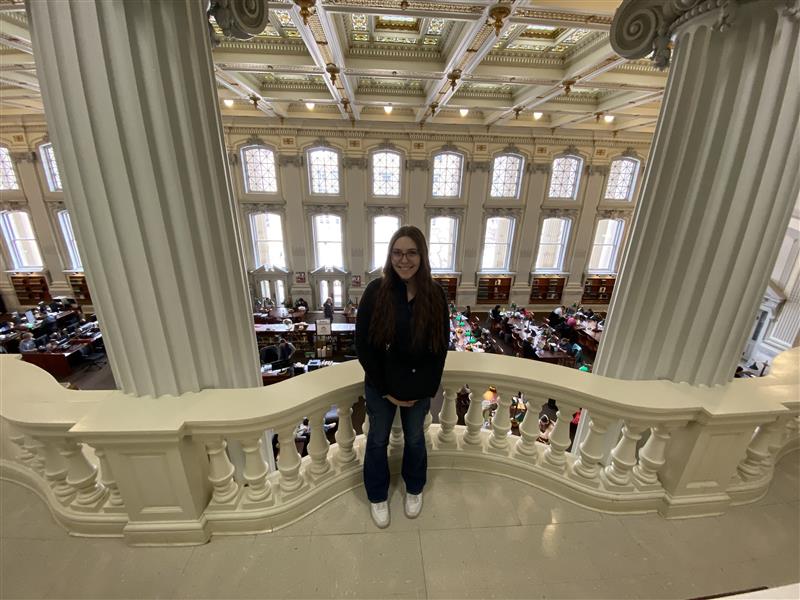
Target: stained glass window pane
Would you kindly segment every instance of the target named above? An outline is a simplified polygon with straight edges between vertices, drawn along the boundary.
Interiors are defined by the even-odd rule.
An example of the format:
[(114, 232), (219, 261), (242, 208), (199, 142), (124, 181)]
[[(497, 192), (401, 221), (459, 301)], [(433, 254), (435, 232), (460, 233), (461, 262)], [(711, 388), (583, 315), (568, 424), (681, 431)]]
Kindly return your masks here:
[(309, 152), (310, 174), (312, 192), (316, 194), (339, 194), (339, 181), (338, 158), (337, 153), (331, 150), (323, 149), (318, 149)]
[(550, 186), (548, 194), (550, 198), (563, 198), (574, 199), (576, 196), (581, 162), (581, 159), (571, 156), (555, 158), (552, 164), (552, 170)]
[(455, 250), (457, 230), (457, 220), (452, 217), (435, 217), (430, 220), (429, 248), (431, 268), (437, 270), (453, 270), (455, 267)]
[(378, 216), (373, 219), (373, 264), (372, 268), (375, 269), (383, 265), (388, 255), (388, 247), (390, 239), (400, 226), (400, 221), (399, 217), (393, 216)]
[(608, 182), (605, 195), (605, 199), (620, 200), (630, 200), (634, 189), (639, 162), (631, 159), (620, 159), (612, 162), (609, 174)]
[(249, 192), (273, 193), (277, 192), (277, 182), (274, 153), (266, 147), (249, 147), (242, 150), (246, 191)]
[(494, 217), (487, 220), (484, 245), (481, 268), (484, 270), (502, 270), (508, 268), (508, 261), (513, 232), (513, 227), (514, 219), (506, 217)]
[(623, 226), (623, 221), (615, 219), (602, 219), (598, 223), (588, 267), (589, 271), (611, 272), (614, 268)]
[(544, 220), (540, 240), (536, 263), (536, 270), (547, 271), (552, 271), (561, 270), (566, 243), (569, 220), (560, 218), (550, 218)]
[(286, 268), (286, 262), (280, 214), (272, 213), (259, 213), (251, 216), (255, 254), (257, 266), (266, 265)]
[(395, 152), (378, 152), (373, 154), (373, 195), (378, 196), (400, 196), (400, 155)]
[(13, 163), (8, 148), (0, 147), (0, 190), (15, 190), (19, 189), (17, 178), (13, 167)]
[(521, 175), (522, 160), (519, 156), (509, 155), (495, 157), (493, 168), (491, 189), (490, 193), (491, 197), (495, 197), (516, 198), (519, 193), (519, 187)]
[(342, 223), (341, 217), (334, 215), (314, 215), (314, 236), (315, 236), (317, 267), (330, 266), (344, 268), (343, 258)]
[(53, 146), (51, 143), (41, 145), (40, 150), (43, 160), (44, 168), (50, 192), (58, 191), (63, 189), (58, 166), (55, 156)]
[(460, 191), (462, 168), (462, 157), (457, 154), (448, 152), (439, 154), (434, 157), (433, 182), (432, 195), (436, 197), (459, 197)]

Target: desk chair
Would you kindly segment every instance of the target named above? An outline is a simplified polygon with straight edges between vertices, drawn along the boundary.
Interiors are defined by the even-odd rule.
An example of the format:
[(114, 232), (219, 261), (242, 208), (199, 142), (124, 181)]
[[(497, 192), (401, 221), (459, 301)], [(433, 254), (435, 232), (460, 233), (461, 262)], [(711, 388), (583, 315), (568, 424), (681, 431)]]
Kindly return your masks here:
[(104, 351), (94, 351), (87, 355), (85, 359), (89, 364), (85, 371), (94, 371), (101, 370), (107, 363), (107, 357)]

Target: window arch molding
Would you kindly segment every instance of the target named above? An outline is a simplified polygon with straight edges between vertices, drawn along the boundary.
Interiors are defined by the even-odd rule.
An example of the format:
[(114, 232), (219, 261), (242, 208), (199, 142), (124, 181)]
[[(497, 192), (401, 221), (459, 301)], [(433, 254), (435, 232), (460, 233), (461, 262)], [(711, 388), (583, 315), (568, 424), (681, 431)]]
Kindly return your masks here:
[(584, 168), (587, 163), (587, 157), (578, 151), (574, 146), (570, 146), (560, 153), (553, 156), (550, 165), (547, 187), (547, 200), (553, 202), (565, 201), (572, 202), (577, 201), (582, 190), (582, 180), (584, 173)]
[[(515, 255), (518, 251), (518, 247), (517, 240), (519, 235), (522, 210), (515, 208), (488, 208), (484, 210), (482, 222), (482, 227), (479, 251), (479, 272), (489, 272), (493, 273), (508, 272), (514, 271), (513, 267), (515, 264)], [(507, 244), (507, 255), (505, 260), (505, 264), (497, 268), (490, 268), (484, 269), (483, 264), (483, 257), (486, 247), (487, 239), (487, 226), (490, 219), (499, 219), (511, 219), (510, 228), (510, 238)]]
[[(622, 203), (629, 203), (633, 201), (641, 184), (644, 159), (640, 156), (632, 149), (628, 149), (627, 151), (609, 158), (608, 172), (603, 185), (603, 189), (601, 201), (611, 203), (619, 202)], [(609, 187), (615, 174), (615, 163), (626, 163), (633, 166), (633, 170), (631, 174), (633, 180), (624, 198), (616, 197), (609, 197)]]
[[(306, 182), (308, 195), (312, 196), (333, 197), (343, 196), (343, 164), (344, 150), (332, 144), (321, 137), (303, 148), (304, 163), (307, 171)], [(315, 168), (322, 179), (315, 177)], [(332, 155), (317, 154), (320, 152), (333, 153)]]
[[(278, 152), (277, 148), (256, 137), (251, 137), (237, 146), (235, 155), (241, 168), (241, 178), (244, 194), (249, 195), (264, 195), (277, 196), (281, 192), (280, 170), (278, 166)], [(250, 170), (257, 165), (251, 165), (248, 159), (248, 152), (262, 149), (271, 154), (271, 165), (262, 165), (260, 169), (252, 171)], [(254, 185), (259, 180), (258, 185)]]
[[(575, 237), (575, 228), (578, 222), (579, 211), (576, 209), (572, 210), (566, 209), (545, 209), (540, 213), (538, 223), (536, 238), (536, 243), (531, 271), (532, 274), (539, 273), (562, 273), (567, 271), (567, 264), (574, 245)], [(557, 268), (537, 268), (537, 264), (542, 244), (542, 237), (545, 221), (554, 218), (563, 219), (567, 221), (566, 238), (564, 242)]]
[[(381, 144), (368, 150), (369, 180), (369, 195), (374, 198), (402, 198), (405, 190), (404, 172), (405, 172), (406, 153), (401, 149), (391, 144)], [(376, 164), (376, 158), (383, 154), (396, 159), (396, 167), (393, 164), (385, 165), (393, 170), (396, 168), (396, 181), (397, 190), (396, 193), (377, 193), (380, 184), (376, 179), (376, 172), (380, 166)], [(390, 188), (394, 186), (394, 181), (387, 177), (384, 186)]]
[[(488, 198), (503, 199), (519, 199), (521, 195), (523, 178), (526, 171), (526, 166), (529, 161), (528, 157), (515, 146), (509, 146), (495, 153), (491, 157), (491, 166)], [(513, 182), (508, 177), (510, 174), (506, 168), (507, 175), (500, 178), (498, 169), (508, 165), (499, 164), (499, 159), (503, 159), (505, 156), (519, 162), (515, 169)], [(513, 190), (511, 194), (507, 193), (513, 183)]]
[[(618, 273), (620, 267), (626, 240), (629, 233), (632, 215), (632, 211), (612, 210), (600, 210), (595, 216), (592, 230), (591, 245), (587, 256), (586, 273), (593, 275), (598, 274)], [(617, 223), (622, 228), (617, 230), (615, 239), (610, 243), (598, 243), (597, 237), (599, 227), (603, 221), (609, 221)], [(593, 267), (592, 262), (596, 247), (605, 245), (609, 247), (610, 254), (604, 264), (599, 264)]]
[[(464, 186), (463, 182), (468, 162), (471, 158), (468, 152), (452, 144), (446, 144), (430, 153), (430, 167), (431, 179), (429, 188), (431, 197), (435, 199), (459, 199), (463, 197)], [(452, 158), (448, 159), (444, 157), (456, 157), (458, 161), (457, 168)], [(446, 170), (437, 172), (437, 162), (439, 162), (439, 168)]]
[(261, 214), (275, 214), (280, 218), (286, 268), (288, 270), (290, 263), (290, 254), (288, 246), (287, 235), (286, 206), (284, 202), (240, 202), (239, 207), (241, 218), (242, 242), (246, 247), (244, 248), (246, 263), (249, 269), (255, 269), (259, 267), (256, 257), (256, 243), (253, 220), (254, 216)]

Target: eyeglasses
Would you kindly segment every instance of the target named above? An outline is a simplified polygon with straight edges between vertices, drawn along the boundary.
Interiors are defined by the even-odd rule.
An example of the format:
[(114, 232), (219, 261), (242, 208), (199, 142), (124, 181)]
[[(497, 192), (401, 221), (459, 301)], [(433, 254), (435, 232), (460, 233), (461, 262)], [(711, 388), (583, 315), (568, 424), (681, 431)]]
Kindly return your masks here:
[(406, 258), (413, 261), (419, 258), (419, 252), (415, 249), (411, 249), (405, 252), (397, 249), (391, 251), (391, 255), (393, 260), (399, 261), (404, 258)]

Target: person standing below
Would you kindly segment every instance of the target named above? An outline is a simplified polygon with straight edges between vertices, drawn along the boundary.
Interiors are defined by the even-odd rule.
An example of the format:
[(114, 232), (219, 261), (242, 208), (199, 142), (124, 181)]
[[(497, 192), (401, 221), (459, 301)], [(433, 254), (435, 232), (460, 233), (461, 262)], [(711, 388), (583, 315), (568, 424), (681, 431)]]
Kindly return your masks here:
[(333, 298), (328, 297), (323, 305), (323, 309), (324, 317), (332, 322), (334, 317), (334, 305)]
[(450, 326), (447, 302), (442, 288), (432, 279), (427, 244), (423, 233), (415, 226), (402, 226), (391, 238), (382, 277), (371, 282), (366, 289), (359, 305), (356, 324), (356, 343), (359, 361), (364, 369), (366, 408), (370, 424), (364, 460), (364, 481), (373, 520), (379, 528), (386, 528), (390, 522), (388, 499), (389, 471), (387, 452), (392, 424), (399, 406), (405, 443), (402, 460), (402, 475), (406, 488), (404, 507), (406, 517), (415, 518), (422, 510), (422, 494), (427, 474), (427, 454), (423, 427), (425, 418), (430, 408), (431, 399), (438, 391), (447, 354)]

